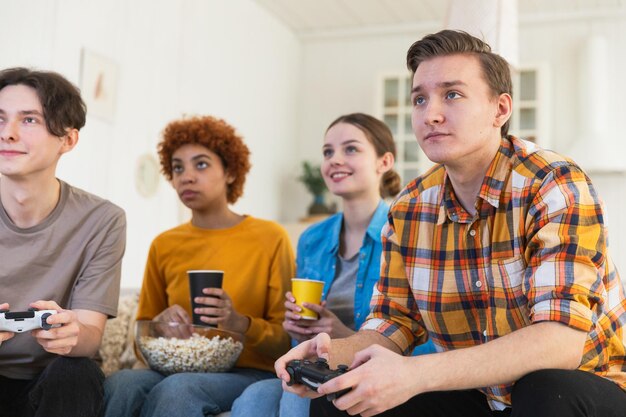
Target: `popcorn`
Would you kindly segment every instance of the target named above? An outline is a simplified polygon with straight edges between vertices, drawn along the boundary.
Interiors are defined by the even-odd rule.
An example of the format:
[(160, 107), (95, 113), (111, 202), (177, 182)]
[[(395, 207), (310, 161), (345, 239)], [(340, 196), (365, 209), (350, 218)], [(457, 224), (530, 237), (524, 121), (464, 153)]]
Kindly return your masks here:
[(209, 338), (194, 333), (189, 339), (143, 336), (138, 338), (138, 345), (143, 355), (152, 369), (166, 375), (181, 372), (224, 372), (230, 370), (237, 360), (243, 348), (243, 344), (230, 338), (223, 338), (216, 336)]

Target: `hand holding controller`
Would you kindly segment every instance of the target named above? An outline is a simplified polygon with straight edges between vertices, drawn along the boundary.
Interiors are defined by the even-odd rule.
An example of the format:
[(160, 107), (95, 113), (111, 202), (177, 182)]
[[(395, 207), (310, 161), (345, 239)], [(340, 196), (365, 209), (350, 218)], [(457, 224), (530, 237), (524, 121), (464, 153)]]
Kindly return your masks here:
[(60, 327), (60, 324), (49, 324), (46, 319), (53, 314), (57, 314), (57, 310), (42, 310), (30, 309), (27, 311), (15, 312), (11, 312), (7, 310), (0, 310), (0, 331), (6, 331), (19, 333), (35, 329), (40, 329), (48, 330), (55, 327)]
[[(290, 376), (290, 379), (287, 385), (302, 384), (316, 391), (318, 386), (348, 371), (348, 365), (339, 365), (337, 370), (330, 370), (326, 360), (322, 358), (318, 358), (314, 363), (308, 360), (292, 360), (287, 364), (286, 369)], [(330, 401), (340, 397), (351, 389), (345, 389), (334, 393), (327, 394), (326, 398)]]

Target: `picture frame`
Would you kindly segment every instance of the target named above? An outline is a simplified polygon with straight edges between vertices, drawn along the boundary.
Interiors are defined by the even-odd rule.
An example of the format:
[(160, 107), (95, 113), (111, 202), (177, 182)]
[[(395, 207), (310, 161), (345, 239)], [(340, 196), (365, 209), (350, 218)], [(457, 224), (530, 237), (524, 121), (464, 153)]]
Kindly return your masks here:
[(81, 56), (80, 87), (82, 96), (87, 106), (87, 114), (111, 122), (115, 120), (118, 75), (118, 65), (112, 60), (87, 49), (83, 48)]

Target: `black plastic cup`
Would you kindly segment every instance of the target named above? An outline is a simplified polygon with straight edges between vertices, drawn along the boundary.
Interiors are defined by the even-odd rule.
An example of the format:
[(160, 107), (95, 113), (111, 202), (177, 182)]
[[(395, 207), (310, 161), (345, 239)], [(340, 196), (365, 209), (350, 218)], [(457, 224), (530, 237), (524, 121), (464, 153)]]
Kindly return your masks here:
[(224, 272), (217, 270), (189, 270), (187, 273), (189, 278), (192, 312), (192, 320), (194, 325), (209, 326), (216, 327), (200, 320), (201, 315), (194, 312), (195, 309), (205, 307), (203, 304), (198, 304), (193, 300), (197, 297), (207, 297), (207, 295), (202, 293), (204, 288), (221, 288), (223, 279)]

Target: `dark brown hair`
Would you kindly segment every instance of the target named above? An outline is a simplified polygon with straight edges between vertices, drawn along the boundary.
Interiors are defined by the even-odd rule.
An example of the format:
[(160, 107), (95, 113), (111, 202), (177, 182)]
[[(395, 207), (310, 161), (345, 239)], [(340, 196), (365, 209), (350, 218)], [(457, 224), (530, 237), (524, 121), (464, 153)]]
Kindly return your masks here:
[[(374, 146), (377, 156), (380, 157), (388, 152), (392, 153), (395, 160), (396, 154), (396, 148), (392, 133), (386, 124), (374, 117), (363, 113), (353, 113), (338, 117), (328, 126), (327, 131), (337, 124), (342, 123), (350, 124), (363, 132), (370, 143)], [(394, 197), (401, 191), (401, 182), (399, 174), (392, 169), (384, 173), (380, 185), (380, 193), (382, 197)]]
[[(512, 95), (512, 88), (511, 71), (509, 65), (505, 59), (491, 51), (491, 47), (483, 41), (463, 31), (444, 30), (428, 35), (411, 45), (407, 53), (407, 67), (414, 74), (419, 65), (426, 60), (440, 56), (459, 54), (472, 54), (478, 58), (483, 72), (484, 78), (495, 98), (504, 93)], [(501, 128), (501, 136), (507, 137), (510, 119)]]
[(85, 125), (86, 117), (86, 106), (81, 97), (79, 89), (61, 75), (55, 72), (30, 70), (21, 66), (0, 71), (0, 90), (11, 85), (25, 85), (35, 90), (41, 104), (46, 125), (48, 132), (59, 137), (65, 136), (68, 129), (75, 129), (79, 130)]
[(158, 145), (158, 150), (162, 171), (168, 180), (172, 180), (172, 154), (181, 147), (188, 144), (195, 144), (203, 146), (218, 155), (224, 167), (225, 172), (234, 177), (234, 182), (227, 187), (227, 201), (234, 204), (242, 194), (246, 176), (251, 166), (249, 159), (250, 152), (240, 136), (236, 134), (235, 129), (223, 120), (210, 116), (201, 116), (172, 121), (165, 127), (162, 140)]

